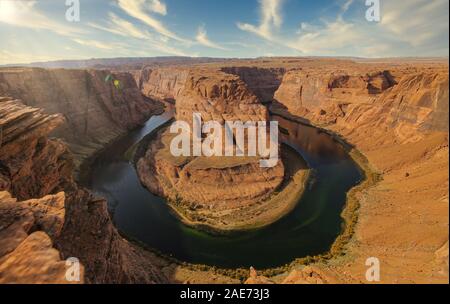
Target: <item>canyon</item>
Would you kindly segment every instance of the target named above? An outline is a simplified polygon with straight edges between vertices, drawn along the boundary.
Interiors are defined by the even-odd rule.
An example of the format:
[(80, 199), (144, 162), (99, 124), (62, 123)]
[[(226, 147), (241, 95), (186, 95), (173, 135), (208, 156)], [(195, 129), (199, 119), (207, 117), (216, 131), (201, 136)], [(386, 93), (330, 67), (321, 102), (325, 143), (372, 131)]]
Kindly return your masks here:
[[(373, 172), (382, 177), (370, 187), (359, 186), (351, 191), (357, 206), (346, 219), (345, 241), (340, 249), (326, 259), (312, 259), (307, 263), (295, 263), (275, 273), (246, 269), (240, 278), (248, 283), (365, 283), (366, 258), (375, 257), (381, 259), (382, 283), (448, 283), (448, 63), (444, 61), (403, 60), (399, 61), (303, 58), (265, 58), (252, 60), (220, 60), (210, 62), (138, 64), (90, 69), (0, 68), (0, 150), (0, 282), (64, 282), (65, 258), (80, 258), (84, 283), (155, 283), (178, 282), (201, 283), (238, 283), (236, 277), (218, 269), (179, 263), (121, 235), (111, 219), (106, 200), (81, 186), (77, 178), (107, 145), (141, 125), (151, 117), (162, 113), (164, 107), (175, 107), (175, 118), (190, 121), (194, 112), (201, 113), (205, 120), (267, 121), (275, 116), (282, 120), (286, 141), (299, 135), (292, 124), (312, 125), (344, 146), (366, 172)], [(296, 154), (296, 161), (280, 146), (284, 159), (275, 168), (260, 168), (256, 159), (239, 159), (173, 158), (167, 151), (168, 135), (162, 127), (141, 141), (134, 154), (136, 170), (144, 186), (157, 195), (168, 198), (168, 203), (181, 209), (187, 223), (198, 222), (212, 226), (241, 228), (276, 221), (291, 210), (292, 201), (287, 194), (277, 201), (277, 197), (286, 193), (301, 196), (309, 176), (306, 163)], [(106, 80), (109, 76), (120, 81), (119, 87)], [(303, 139), (304, 149), (314, 149), (313, 145)], [(283, 185), (288, 192), (279, 191)]]
[[(47, 70), (39, 68), (7, 68), (0, 71), (0, 96), (12, 96), (26, 105), (43, 109), (47, 114), (61, 114), (64, 118), (64, 123), (50, 135), (62, 139), (67, 143), (74, 157), (77, 169), (85, 159), (101, 149), (108, 143), (144, 123), (152, 113), (162, 112), (162, 107), (158, 102), (148, 99), (141, 94), (133, 77), (129, 73), (111, 72), (104, 70), (73, 70), (59, 69)], [(114, 86), (114, 80), (120, 81), (119, 89)]]
[[(164, 129), (155, 134), (156, 138), (149, 142), (148, 147), (142, 147), (144, 151), (137, 156), (137, 171), (142, 182), (152, 192), (168, 198), (170, 203), (186, 222), (198, 227), (206, 227), (210, 230), (226, 231), (260, 227), (270, 224), (287, 212), (292, 204), (289, 192), (298, 193), (305, 182), (308, 173), (294, 170), (285, 176), (284, 162), (278, 161), (272, 166), (264, 168), (257, 156), (225, 156), (174, 156), (171, 150), (171, 143), (175, 135)], [(268, 120), (268, 111), (259, 101), (256, 95), (252, 94), (243, 81), (236, 76), (215, 71), (197, 70), (180, 73), (187, 76), (181, 92), (172, 93), (176, 85), (167, 85), (168, 90), (165, 99), (176, 95), (176, 120), (193, 125), (193, 115), (199, 115), (204, 123), (213, 121), (223, 126), (226, 121), (255, 122)], [(290, 182), (282, 182), (286, 179), (291, 179), (291, 175), (296, 180), (294, 188)], [(174, 75), (175, 83), (181, 81)], [(226, 142), (221, 135), (221, 142)], [(275, 191), (281, 192), (275, 195)]]

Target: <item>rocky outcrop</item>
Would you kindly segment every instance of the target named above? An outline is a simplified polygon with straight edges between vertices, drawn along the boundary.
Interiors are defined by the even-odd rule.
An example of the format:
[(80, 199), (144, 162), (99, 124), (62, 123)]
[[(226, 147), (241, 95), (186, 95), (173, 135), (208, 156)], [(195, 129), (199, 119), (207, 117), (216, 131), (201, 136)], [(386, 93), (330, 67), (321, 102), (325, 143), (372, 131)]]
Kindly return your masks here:
[(144, 95), (155, 99), (162, 100), (174, 103), (178, 96), (184, 88), (189, 72), (189, 70), (184, 68), (159, 68), (161, 69), (144, 68), (140, 72), (136, 79), (139, 88)]
[(154, 193), (175, 200), (181, 200), (195, 205), (199, 208), (205, 208), (219, 210), (224, 210), (251, 203), (268, 198), (280, 185), (283, 180), (284, 170), (281, 161), (273, 168), (260, 168), (259, 159), (254, 157), (175, 157), (170, 154), (170, 142), (173, 137), (166, 131), (162, 131), (148, 145), (144, 157), (137, 162), (137, 169), (143, 183)]
[(307, 119), (316, 124), (328, 125), (336, 123), (348, 128), (370, 127), (377, 131), (384, 127), (383, 132), (393, 129), (399, 140), (410, 139), (411, 136), (416, 137), (418, 133), (426, 131), (448, 131), (448, 76), (446, 72), (439, 69), (424, 69), (419, 71), (404, 69), (396, 69), (392, 71), (373, 71), (369, 68), (360, 68), (347, 71), (336, 71), (331, 69), (312, 72), (308, 70), (293, 70), (286, 74), (280, 87), (275, 94), (275, 100), (290, 113)]
[(156, 266), (158, 259), (155, 255), (129, 242), (122, 237), (114, 226), (108, 212), (106, 200), (94, 196), (87, 191), (81, 189), (69, 195), (65, 203), (66, 215), (66, 221), (61, 233), (55, 241), (56, 245), (64, 259), (75, 257), (79, 259), (84, 266), (86, 283), (135, 283), (146, 284), (167, 282), (167, 279)]
[[(46, 196), (40, 199), (36, 199), (20, 202), (12, 198), (8, 192), (2, 191), (0, 195), (0, 283), (72, 283), (66, 280), (66, 273), (67, 269), (65, 261), (61, 260), (59, 251), (54, 248), (52, 240), (59, 236), (64, 223), (65, 213), (64, 206), (65, 196), (63, 192), (53, 195)], [(81, 265), (80, 270), (80, 281), (74, 283), (82, 283), (83, 269)]]
[(176, 119), (191, 122), (193, 113), (200, 113), (204, 121), (214, 120), (222, 124), (226, 121), (234, 121), (239, 120), (243, 122), (250, 121), (268, 121), (268, 113), (266, 108), (248, 88), (246, 84), (237, 76), (218, 71), (214, 69), (198, 69), (200, 70), (191, 71), (183, 91), (179, 95), (176, 102)]
[[(281, 160), (272, 168), (263, 168), (260, 164), (260, 157), (234, 156), (221, 157), (195, 156), (173, 156), (170, 150), (171, 142), (175, 135), (164, 129), (159, 131), (141, 145), (137, 158), (136, 166), (141, 182), (152, 192), (169, 199), (169, 204), (180, 216), (185, 223), (199, 227), (206, 227), (224, 231), (246, 229), (260, 227), (271, 223), (289, 211), (302, 191), (304, 182), (307, 176), (306, 167), (302, 160), (298, 161), (301, 166), (287, 173)], [(214, 120), (223, 126), (226, 121), (256, 122), (268, 120), (268, 112), (266, 108), (238, 76), (212, 69), (191, 70), (182, 91), (178, 95), (176, 101), (176, 120), (186, 122), (192, 126), (193, 114), (199, 113), (204, 123)]]
[[(67, 193), (61, 192), (57, 194), (20, 202), (12, 198), (8, 192), (0, 192), (0, 283), (159, 283), (164, 282), (168, 279), (154, 266), (158, 259), (153, 255), (123, 239), (113, 225), (108, 213), (105, 200), (94, 197), (83, 189), (73, 193)], [(65, 261), (70, 258), (76, 258), (80, 263), (80, 281), (67, 280), (66, 273), (70, 271), (71, 264)]]
[(100, 149), (107, 143), (143, 123), (153, 114), (162, 108), (153, 101), (142, 96), (131, 74), (127, 73), (112, 73), (106, 70), (66, 70), (62, 69), (48, 70), (36, 68), (28, 69), (0, 69), (0, 96), (9, 96), (20, 99), (27, 105), (41, 108), (48, 114), (62, 114), (65, 119), (64, 123), (53, 135), (65, 140), (74, 154), (76, 167), (84, 159)]
[(44, 113), (41, 109), (25, 106), (20, 101), (7, 98), (0, 98), (0, 190), (7, 190), (19, 199), (38, 198), (50, 193), (55, 193), (72, 186), (72, 158), (65, 145), (59, 140), (46, 138), (48, 134), (64, 121), (63, 116), (56, 114), (50, 115)]
[(77, 258), (84, 267), (80, 282), (93, 283), (148, 283), (165, 282), (166, 278), (158, 272), (153, 264), (157, 257), (123, 239), (115, 228), (110, 218), (105, 200), (94, 197), (85, 190), (79, 189), (72, 179), (72, 159), (65, 145), (60, 140), (48, 139), (48, 134), (64, 121), (58, 114), (50, 115), (37, 108), (26, 106), (19, 101), (8, 98), (0, 98), (0, 128), (1, 132), (0, 163), (0, 283), (68, 283), (65, 276), (67, 268), (65, 259), (73, 257)]
[(258, 275), (256, 270), (251, 266), (250, 271), (249, 278), (245, 282), (245, 284), (274, 284), (278, 283), (281, 284), (340, 284), (339, 280), (332, 275), (333, 274), (328, 273), (322, 269), (315, 266), (308, 266), (301, 268), (292, 270), (289, 274), (281, 278), (270, 279), (264, 276)]
[(282, 81), (283, 76), (286, 72), (286, 68), (281, 67), (277, 68), (254, 67), (238, 66), (232, 67), (225, 67), (221, 69), (223, 72), (236, 75), (243, 81), (247, 84), (248, 87), (259, 99), (263, 103), (272, 101), (275, 93), (279, 87)]

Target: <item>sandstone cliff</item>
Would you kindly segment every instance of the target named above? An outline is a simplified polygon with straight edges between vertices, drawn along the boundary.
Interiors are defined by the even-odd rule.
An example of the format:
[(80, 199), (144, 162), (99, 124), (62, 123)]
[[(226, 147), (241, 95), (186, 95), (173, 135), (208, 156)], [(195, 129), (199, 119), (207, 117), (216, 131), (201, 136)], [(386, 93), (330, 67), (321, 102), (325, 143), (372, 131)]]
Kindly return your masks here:
[(105, 200), (94, 197), (86, 191), (78, 188), (72, 178), (72, 157), (65, 145), (58, 140), (48, 139), (48, 135), (54, 128), (63, 123), (62, 117), (56, 114), (50, 115), (37, 108), (26, 106), (19, 101), (8, 98), (0, 98), (0, 219), (0, 282), (9, 283), (67, 283), (65, 276), (67, 268), (65, 259), (75, 257), (79, 259), (84, 269), (80, 282), (95, 283), (130, 283), (134, 282), (147, 283), (163, 282), (167, 279), (154, 267), (155, 256), (123, 239), (115, 228), (108, 213)]
[(325, 125), (336, 123), (349, 128), (358, 128), (369, 125), (378, 131), (380, 127), (384, 127), (383, 133), (392, 128), (398, 137), (407, 138), (412, 135), (426, 130), (439, 131), (448, 131), (448, 75), (446, 71), (441, 69), (423, 69), (418, 71), (398, 68), (391, 71), (378, 71), (371, 67), (360, 66), (356, 67), (352, 66), (346, 70), (329, 68), (315, 71), (299, 69), (290, 71), (285, 75), (281, 84), (275, 95), (276, 105), (283, 107), (292, 114), (300, 116), (309, 120), (313, 123)]
[(270, 102), (273, 100), (274, 94), (280, 86), (283, 76), (286, 72), (286, 68), (282, 67), (275, 68), (277, 67), (269, 68), (261, 67), (253, 66), (255, 67), (239, 66), (234, 66), (230, 67), (223, 67), (221, 70), (226, 73), (237, 75), (241, 80), (245, 82), (250, 90), (258, 97), (261, 102)]
[(136, 77), (136, 81), (141, 92), (146, 96), (156, 99), (167, 101), (173, 103), (184, 88), (189, 72), (189, 70), (184, 68), (163, 68), (157, 69), (145, 68), (140, 71)]
[[(383, 175), (383, 181), (357, 195), (360, 206), (358, 223), (354, 237), (347, 247), (348, 257), (336, 259), (326, 264), (318, 264), (327, 274), (337, 276), (341, 282), (367, 283), (365, 276), (365, 261), (370, 255), (379, 258), (382, 266), (382, 283), (427, 283), (448, 282), (448, 259), (448, 248), (444, 247), (448, 240), (448, 67), (444, 64), (402, 64), (395, 66), (380, 62), (380, 64), (352, 64), (313, 70), (309, 67), (288, 71), (275, 95), (274, 112), (292, 115), (314, 124), (322, 125), (344, 138), (366, 156), (372, 169)], [(277, 277), (274, 281), (283, 282), (283, 277)]]
[[(203, 156), (193, 157), (173, 157), (170, 150), (170, 143), (174, 135), (165, 130), (161, 130), (148, 141), (144, 143), (136, 164), (137, 170), (142, 183), (153, 193), (169, 198), (171, 205), (186, 223), (201, 227), (206, 226), (221, 230), (228, 230), (260, 227), (269, 224), (292, 208), (293, 202), (297, 200), (306, 178), (306, 166), (301, 160), (297, 161), (301, 166), (287, 173), (281, 160), (272, 168), (262, 168), (259, 163), (260, 157), (209, 157)], [(193, 113), (200, 113), (204, 122), (213, 120), (224, 126), (226, 121), (268, 121), (268, 110), (238, 76), (215, 69), (200, 68), (190, 71), (181, 92), (176, 95), (176, 120), (188, 122), (192, 127)], [(285, 181), (290, 179), (296, 176), (289, 189), (291, 197), (288, 197)], [(278, 195), (274, 195), (278, 191), (282, 192)]]
[(215, 120), (222, 124), (226, 121), (233, 121), (237, 120), (244, 121), (268, 121), (268, 113), (266, 108), (260, 101), (248, 88), (246, 84), (237, 76), (229, 74), (212, 69), (200, 69), (190, 72), (183, 91), (179, 95), (176, 102), (176, 119), (191, 122), (193, 112), (201, 113), (203, 121)]
[(77, 167), (84, 159), (103, 147), (107, 143), (121, 135), (145, 122), (150, 116), (162, 108), (153, 101), (142, 96), (131, 74), (127, 73), (114, 73), (104, 70), (68, 70), (60, 69), (50, 70), (35, 68), (29, 69), (13, 68), (11, 69), (0, 69), (0, 95), (21, 99), (24, 104), (43, 109), (48, 114), (60, 113), (64, 116), (65, 122), (53, 135), (66, 141), (74, 155)]
[(0, 190), (7, 190), (14, 194), (18, 199), (37, 198), (49, 193), (54, 193), (70, 186), (72, 177), (72, 157), (63, 143), (59, 140), (46, 138), (48, 134), (64, 121), (61, 115), (56, 114), (52, 115), (46, 114), (40, 109), (25, 106), (20, 101), (7, 98), (0, 98)]

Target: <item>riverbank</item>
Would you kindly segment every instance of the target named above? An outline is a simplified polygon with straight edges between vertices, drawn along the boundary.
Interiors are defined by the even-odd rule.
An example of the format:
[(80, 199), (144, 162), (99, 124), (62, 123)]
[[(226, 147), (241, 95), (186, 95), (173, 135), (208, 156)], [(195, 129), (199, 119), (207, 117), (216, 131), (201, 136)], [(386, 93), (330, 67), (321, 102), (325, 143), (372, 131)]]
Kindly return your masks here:
[[(375, 186), (382, 180), (382, 175), (375, 170), (371, 165), (368, 160), (361, 152), (354, 148), (350, 148), (349, 155), (353, 161), (357, 164), (364, 176), (360, 184), (352, 188), (347, 194), (346, 204), (341, 214), (343, 222), (343, 229), (331, 247), (329, 251), (319, 255), (302, 257), (294, 260), (290, 263), (283, 266), (263, 269), (258, 269), (258, 274), (267, 277), (276, 282), (284, 280), (291, 271), (310, 265), (321, 267), (334, 263), (343, 257), (347, 254), (347, 247), (354, 237), (355, 229), (358, 222), (360, 203), (359, 198), (362, 193)], [(248, 268), (223, 268), (201, 264), (196, 264), (179, 261), (178, 259), (158, 252), (158, 256), (172, 263), (185, 271), (196, 273), (208, 273), (214, 276), (223, 276), (244, 282), (248, 277)], [(331, 131), (327, 130), (327, 134), (334, 136), (347, 150), (350, 147), (340, 135), (335, 134)], [(148, 249), (148, 247), (139, 242), (139, 243)], [(308, 177), (310, 172), (308, 169)]]
[[(232, 225), (210, 224), (206, 224), (203, 222), (192, 220), (193, 216), (192, 212), (187, 208), (182, 208), (178, 202), (169, 200), (168, 203), (175, 215), (186, 225), (192, 228), (206, 232), (215, 235), (222, 235), (237, 234), (266, 227), (276, 222), (291, 212), (299, 202), (307, 186), (311, 171), (307, 169), (296, 170), (291, 166), (286, 168), (285, 178), (282, 185), (269, 199), (244, 208), (240, 208), (235, 214), (233, 219), (234, 223)], [(285, 156), (281, 158), (285, 163), (293, 164), (305, 162), (300, 155), (288, 155), (296, 152), (284, 152)], [(281, 149), (291, 149), (285, 146)], [(233, 212), (233, 209), (227, 212)]]
[[(327, 265), (335, 263), (347, 254), (349, 243), (353, 240), (357, 224), (359, 219), (360, 201), (360, 196), (366, 191), (376, 186), (382, 179), (382, 174), (372, 167), (365, 155), (355, 148), (351, 148), (349, 155), (353, 161), (357, 164), (364, 176), (360, 184), (354, 187), (348, 192), (345, 206), (342, 211), (341, 215), (343, 222), (343, 229), (332, 245), (329, 251), (322, 254), (297, 258), (290, 263), (283, 266), (264, 269), (258, 269), (258, 275), (267, 277), (275, 282), (283, 282), (291, 272), (297, 269), (301, 269), (310, 265), (316, 265), (318, 269), (327, 268)], [(219, 273), (225, 275), (244, 281), (249, 276), (243, 277), (243, 273), (249, 270), (245, 269), (240, 268), (236, 269), (218, 269)], [(327, 129), (327, 133), (333, 136), (347, 148), (350, 147), (341, 136)]]
[[(234, 265), (252, 265), (260, 269), (267, 269), (264, 273), (275, 275), (287, 270), (293, 260), (298, 256), (306, 257), (296, 261), (296, 263), (305, 264), (317, 260), (307, 255), (303, 255), (302, 250), (321, 252), (327, 252), (327, 249), (314, 249), (315, 244), (322, 241), (308, 228), (312, 219), (316, 223), (317, 212), (322, 212), (316, 199), (320, 199), (320, 193), (332, 190), (320, 186), (317, 191), (319, 198), (314, 195), (301, 204), (294, 204), (285, 209), (281, 220), (274, 219), (277, 223), (268, 227), (250, 231), (263, 231), (259, 233), (243, 233), (233, 234), (226, 237), (214, 236), (207, 236), (196, 229), (192, 229), (185, 225), (180, 225), (180, 220), (169, 214), (171, 210), (169, 205), (160, 198), (155, 197), (141, 187), (139, 180), (135, 183), (134, 179), (135, 171), (131, 164), (125, 160), (123, 156), (133, 145), (134, 141), (127, 141), (123, 146), (114, 147), (114, 153), (105, 153), (105, 158), (100, 159), (95, 173), (96, 179), (95, 188), (106, 193), (109, 201), (113, 202), (109, 197), (115, 200), (120, 199), (124, 204), (119, 205), (120, 212), (114, 206), (114, 219), (122, 234), (146, 244), (146, 248), (155, 248), (170, 260), (187, 261), (177, 264), (183, 269), (190, 272), (210, 270), (222, 275), (243, 279), (248, 275), (248, 268), (243, 268), (224, 265), (226, 260), (220, 261), (220, 255), (216, 256), (215, 252), (220, 252), (227, 259), (235, 257)], [(194, 262), (190, 261), (178, 253), (174, 254), (173, 244), (179, 243), (192, 244), (191, 248), (197, 252), (211, 252), (215, 258), (207, 263), (212, 266), (206, 266), (203, 254), (200, 259)], [(153, 239), (158, 240), (158, 234), (147, 234), (149, 230), (162, 229), (165, 233), (164, 239), (172, 237), (171, 241), (164, 248), (159, 245), (153, 245)], [(303, 182), (308, 183), (309, 194), (312, 187), (316, 189), (317, 177), (308, 170), (308, 176), (303, 176)], [(246, 244), (252, 244), (250, 252), (241, 257), (235, 256), (229, 250), (240, 248), (250, 248)], [(151, 130), (165, 128), (167, 122), (163, 126), (153, 124), (152, 129), (147, 132), (142, 142), (150, 142), (154, 134)], [(345, 190), (359, 180), (347, 181), (338, 178), (334, 181), (327, 181), (340, 186), (345, 185)], [(293, 250), (283, 249), (292, 246), (291, 242), (283, 243), (283, 237), (290, 240), (299, 238), (295, 243), (300, 248)], [(258, 258), (263, 266), (268, 260), (271, 264), (282, 265), (287, 262), (287, 266), (266, 268), (257, 264)], [(134, 155), (136, 160), (147, 150), (139, 144)], [(120, 181), (115, 177), (111, 180), (111, 170), (120, 170)], [(278, 245), (266, 248), (267, 238), (274, 240)], [(280, 250), (289, 257), (277, 262)], [(122, 215), (125, 211), (127, 218), (133, 218), (133, 222), (123, 222)], [(349, 164), (342, 167), (343, 172), (356, 166)], [(300, 162), (296, 160), (288, 160), (289, 167)], [(334, 208), (330, 201), (325, 203), (326, 209)], [(328, 173), (339, 176), (340, 169)], [(307, 226), (298, 231), (296, 227), (301, 226), (303, 222)], [(317, 135), (326, 137), (329, 142), (333, 143), (329, 135)], [(332, 201), (338, 203), (341, 199), (330, 197)], [(329, 157), (319, 153), (314, 157)], [(262, 252), (262, 256), (255, 256), (256, 251)], [(115, 159), (110, 168), (109, 159)], [(308, 154), (317, 152), (306, 150), (304, 152)], [(341, 207), (336, 208), (337, 212), (342, 213)], [(342, 157), (341, 152), (337, 152), (337, 157)], [(341, 225), (341, 221), (337, 221), (338, 229)], [(293, 153), (298, 160), (298, 152)], [(334, 237), (327, 242), (336, 241)], [(321, 224), (329, 226), (327, 221)], [(283, 198), (278, 201), (287, 202)], [(183, 245), (182, 252), (187, 249)], [(236, 262), (242, 258), (244, 262)], [(109, 179), (114, 183), (109, 185)], [(305, 189), (304, 183), (300, 189)], [(151, 236), (150, 242), (146, 236)], [(327, 229), (334, 229), (332, 225)], [(330, 166), (324, 162), (325, 167)], [(303, 193), (296, 197), (302, 197)], [(298, 200), (290, 200), (296, 203)], [(285, 192), (289, 195), (293, 193)]]
[[(307, 169), (307, 165), (301, 156), (290, 147), (283, 145), (281, 151), (281, 158), (283, 163), (290, 164), (286, 168), (282, 182), (272, 194), (266, 199), (249, 204), (243, 205), (235, 204), (224, 210), (216, 210), (205, 208), (198, 208), (199, 204), (196, 204), (182, 200), (181, 195), (172, 188), (170, 194), (165, 195), (161, 193), (156, 194), (165, 196), (171, 211), (182, 223), (189, 227), (215, 235), (228, 235), (258, 229), (269, 225), (277, 221), (293, 210), (303, 194), (305, 188), (308, 180), (310, 171)], [(150, 170), (142, 166), (138, 168), (137, 164), (140, 159), (146, 156), (147, 151), (152, 141), (157, 140), (163, 141), (159, 132), (163, 132), (168, 124), (164, 124), (149, 134), (138, 144), (133, 157), (139, 175), (143, 175), (142, 169)], [(247, 165), (244, 158), (241, 163), (231, 161), (231, 168)], [(184, 168), (186, 162), (177, 158), (172, 161), (183, 163)], [(200, 164), (205, 166), (205, 160)], [(146, 182), (141, 181), (145, 187)], [(156, 172), (151, 171), (155, 174), (161, 174)], [(170, 156), (166, 159), (172, 159)], [(221, 169), (227, 169), (227, 167)]]
[[(145, 123), (138, 126), (126, 133), (120, 134), (112, 139), (106, 143), (101, 147), (85, 156), (82, 160), (79, 166), (74, 171), (74, 180), (80, 184), (85, 186), (89, 184), (89, 177), (91, 173), (92, 166), (96, 161), (100, 155), (101, 155), (115, 144), (120, 141), (127, 138), (130, 134), (138, 132), (144, 127)], [(166, 109), (161, 109), (154, 112), (149, 118), (159, 116), (166, 112)]]

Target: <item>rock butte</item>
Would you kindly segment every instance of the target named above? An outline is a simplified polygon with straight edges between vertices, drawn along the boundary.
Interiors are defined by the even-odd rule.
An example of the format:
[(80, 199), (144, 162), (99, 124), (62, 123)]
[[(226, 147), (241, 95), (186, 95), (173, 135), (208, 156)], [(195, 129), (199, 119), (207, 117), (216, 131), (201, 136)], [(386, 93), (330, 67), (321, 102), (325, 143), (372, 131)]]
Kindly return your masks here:
[[(148, 147), (141, 147), (142, 151), (137, 157), (137, 171), (142, 182), (151, 192), (169, 198), (169, 204), (186, 223), (213, 231), (220, 232), (261, 227), (274, 222), (289, 211), (298, 199), (307, 177), (306, 166), (300, 156), (296, 156), (301, 165), (286, 172), (281, 160), (273, 168), (262, 168), (258, 157), (208, 157), (204, 156), (194, 157), (174, 157), (170, 150), (170, 142), (175, 135), (170, 133), (166, 128), (156, 134), (156, 138), (144, 144)], [(176, 100), (176, 119), (192, 124), (192, 116), (194, 112), (200, 114), (204, 123), (213, 120), (223, 124), (227, 121), (268, 121), (268, 110), (237, 76), (214, 70), (203, 70), (197, 71), (189, 71), (182, 89), (178, 94)], [(292, 154), (283, 153), (292, 159)], [(279, 195), (274, 193), (280, 191)]]
[[(382, 283), (448, 283), (448, 62), (436, 60), (348, 60), (305, 58), (272, 58), (253, 60), (231, 60), (169, 59), (165, 62), (119, 63), (109, 60), (109, 67), (122, 84), (121, 91), (113, 90), (113, 84), (103, 81), (110, 71), (21, 68), (0, 68), (0, 96), (9, 96), (0, 100), (0, 124), (2, 132), (0, 152), (0, 282), (61, 282), (63, 259), (72, 256), (78, 256), (83, 266), (83, 283), (115, 282), (132, 283), (188, 282), (192, 283), (237, 282), (213, 270), (196, 270), (175, 264), (124, 239), (113, 226), (104, 199), (95, 197), (73, 180), (73, 170), (109, 142), (162, 110), (158, 101), (175, 103), (177, 116), (183, 117), (197, 110), (214, 118), (243, 117), (249, 119), (268, 118), (269, 112), (264, 103), (273, 101), (269, 110), (283, 116), (323, 127), (340, 135), (365, 155), (373, 169), (382, 173), (384, 179), (372, 187), (356, 194), (360, 205), (358, 222), (352, 239), (345, 248), (346, 256), (333, 258), (326, 263), (317, 262), (307, 267), (295, 266), (287, 273), (272, 277), (261, 277), (252, 269), (248, 283), (303, 283), (364, 282), (365, 259), (370, 256), (377, 256), (383, 263)], [(157, 186), (161, 181), (150, 181), (147, 186), (164, 194), (189, 188), (194, 180), (203, 180), (206, 172), (194, 164), (202, 160), (189, 160), (191, 177), (165, 187)], [(146, 171), (152, 166), (168, 172), (155, 177), (162, 180), (179, 169), (175, 162), (163, 157), (144, 165)], [(282, 179), (287, 166), (279, 166), (265, 182), (269, 194)], [(261, 170), (248, 161), (241, 169), (226, 174), (235, 179), (244, 167), (251, 182), (256, 180)], [(153, 140), (139, 162), (148, 162), (164, 149), (153, 150)], [(262, 197), (256, 186), (248, 195), (249, 201)], [(205, 203), (214, 201), (214, 191), (206, 192)], [(217, 99), (217, 107), (212, 107), (205, 102), (209, 98)], [(217, 168), (210, 173), (216, 177), (223, 168)], [(158, 134), (160, 145), (164, 142), (164, 132)], [(229, 196), (241, 195), (239, 188)], [(23, 266), (31, 270), (22, 273)], [(186, 190), (185, 197), (193, 194)]]

